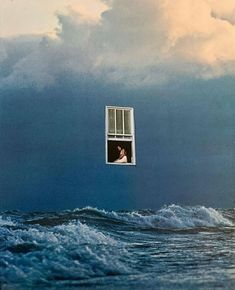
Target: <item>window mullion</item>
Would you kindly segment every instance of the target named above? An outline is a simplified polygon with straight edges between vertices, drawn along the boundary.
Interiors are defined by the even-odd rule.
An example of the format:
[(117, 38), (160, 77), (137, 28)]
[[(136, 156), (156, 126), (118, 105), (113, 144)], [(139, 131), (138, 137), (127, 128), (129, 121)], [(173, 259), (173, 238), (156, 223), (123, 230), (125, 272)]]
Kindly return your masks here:
[(122, 121), (123, 133), (123, 137), (125, 133), (124, 128), (124, 110), (122, 110)]
[(117, 132), (116, 126), (117, 122), (116, 117), (116, 108), (115, 111), (115, 119), (114, 117), (115, 121), (115, 136)]

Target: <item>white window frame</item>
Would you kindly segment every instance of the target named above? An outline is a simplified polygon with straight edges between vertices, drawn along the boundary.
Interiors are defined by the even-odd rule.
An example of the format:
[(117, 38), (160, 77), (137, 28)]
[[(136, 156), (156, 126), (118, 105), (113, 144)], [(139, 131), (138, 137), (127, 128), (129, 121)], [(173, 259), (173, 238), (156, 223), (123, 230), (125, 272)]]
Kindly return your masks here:
[[(135, 131), (134, 112), (134, 108), (130, 107), (110, 106), (106, 106), (105, 109), (105, 154), (106, 164), (117, 165), (125, 166), (128, 165), (136, 165), (136, 160), (135, 139)], [(122, 110), (126, 110), (130, 111), (130, 123), (131, 134), (124, 134), (126, 133), (120, 134), (115, 133), (111, 134), (108, 132), (109, 126), (108, 111), (109, 109)], [(131, 150), (132, 154), (130, 163), (122, 163), (108, 162), (108, 141), (132, 142), (131, 143)], [(116, 129), (116, 116), (115, 118), (115, 131)], [(109, 135), (114, 135), (114, 137), (110, 137)], [(123, 124), (124, 122), (124, 117), (123, 119)]]

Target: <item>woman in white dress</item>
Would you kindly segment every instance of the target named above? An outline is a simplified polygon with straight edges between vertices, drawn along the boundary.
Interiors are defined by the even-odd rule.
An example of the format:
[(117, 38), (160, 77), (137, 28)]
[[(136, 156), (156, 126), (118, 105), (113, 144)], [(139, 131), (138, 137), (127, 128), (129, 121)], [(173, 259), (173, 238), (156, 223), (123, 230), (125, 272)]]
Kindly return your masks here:
[(127, 163), (127, 154), (124, 148), (122, 148), (119, 146), (117, 146), (117, 148), (119, 152), (119, 158), (114, 161), (116, 163)]

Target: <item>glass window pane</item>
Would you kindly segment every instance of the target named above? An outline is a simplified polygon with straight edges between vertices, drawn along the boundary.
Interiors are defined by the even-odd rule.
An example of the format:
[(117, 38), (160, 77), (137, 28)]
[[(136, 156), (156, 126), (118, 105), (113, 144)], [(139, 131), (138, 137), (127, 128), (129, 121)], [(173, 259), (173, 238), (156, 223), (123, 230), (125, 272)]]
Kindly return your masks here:
[(131, 125), (130, 112), (129, 110), (125, 110), (124, 113), (124, 128), (125, 134), (131, 134)]
[(123, 117), (122, 110), (116, 110), (116, 133), (119, 134), (123, 134)]
[(115, 133), (115, 110), (113, 109), (109, 109), (108, 112), (108, 132), (111, 133)]

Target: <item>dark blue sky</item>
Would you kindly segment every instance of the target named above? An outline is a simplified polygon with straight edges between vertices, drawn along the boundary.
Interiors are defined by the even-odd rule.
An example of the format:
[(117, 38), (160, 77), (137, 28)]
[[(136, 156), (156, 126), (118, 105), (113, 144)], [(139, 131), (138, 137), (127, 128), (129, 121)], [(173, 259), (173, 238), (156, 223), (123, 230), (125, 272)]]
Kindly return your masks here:
[[(0, 159), (1, 163), (0, 180), (1, 210), (11, 209), (32, 210), (47, 210), (80, 207), (89, 205), (107, 209), (158, 208), (164, 204), (175, 203), (191, 205), (197, 204), (216, 207), (233, 207), (235, 200), (235, 119), (234, 78), (227, 77), (209, 81), (196, 81), (188, 79), (187, 83), (173, 83), (169, 86), (141, 88), (124, 88), (118, 85), (109, 85), (87, 78), (83, 80), (61, 76), (56, 85), (39, 91), (33, 88), (15, 89), (5, 89), (1, 91), (0, 132)], [(133, 106), (135, 110), (137, 166), (120, 167), (105, 165), (104, 118), (104, 105), (120, 105)]]

